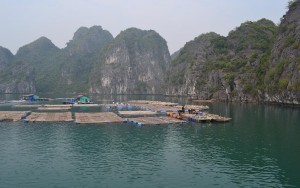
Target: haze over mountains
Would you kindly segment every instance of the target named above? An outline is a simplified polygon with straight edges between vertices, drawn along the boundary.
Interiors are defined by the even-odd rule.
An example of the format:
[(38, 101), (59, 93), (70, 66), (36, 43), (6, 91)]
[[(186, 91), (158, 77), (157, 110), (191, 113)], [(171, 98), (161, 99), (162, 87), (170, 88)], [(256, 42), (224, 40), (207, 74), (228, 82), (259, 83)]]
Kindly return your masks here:
[(57, 48), (48, 38), (42, 37), (20, 48), (15, 56), (6, 48), (0, 47), (0, 93), (32, 93), (39, 92), (62, 93), (80, 93), (125, 94), (156, 94), (187, 95), (207, 99), (215, 98), (215, 99), (251, 101), (261, 101), (298, 104), (300, 100), (300, 38), (299, 34), (300, 26), (300, 0), (290, 3), (288, 11), (278, 27), (270, 20), (262, 19), (255, 22), (246, 22), (230, 32), (228, 36), (224, 37), (212, 32), (210, 33), (202, 34), (186, 44), (181, 50), (173, 54), (171, 58), (166, 41), (157, 33), (151, 29), (147, 31), (134, 28), (127, 29), (114, 38), (109, 31), (103, 30), (101, 26), (94, 26), (90, 28), (82, 27), (76, 31), (72, 40), (62, 49)]

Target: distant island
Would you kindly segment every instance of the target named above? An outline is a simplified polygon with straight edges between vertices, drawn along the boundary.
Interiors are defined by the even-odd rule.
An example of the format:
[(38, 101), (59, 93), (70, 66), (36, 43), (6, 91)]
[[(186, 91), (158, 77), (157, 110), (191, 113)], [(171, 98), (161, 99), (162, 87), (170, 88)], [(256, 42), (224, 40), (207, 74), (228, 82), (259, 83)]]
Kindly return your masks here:
[(196, 99), (211, 99), (246, 102), (262, 102), (299, 105), (300, 101), (300, 1), (296, 0), (289, 3), (287, 13), (282, 18), (281, 22), (278, 26), (268, 19), (262, 19), (255, 22), (248, 21), (233, 30), (225, 37), (213, 32), (202, 34), (189, 42), (177, 52), (170, 56), (166, 41), (156, 32), (152, 30), (143, 30), (136, 28), (130, 28), (123, 31), (114, 38), (109, 31), (105, 30), (100, 26), (94, 26), (89, 28), (81, 27), (75, 33), (73, 39), (68, 42), (65, 48), (59, 49), (47, 37), (42, 37), (20, 48), (15, 56), (6, 48), (0, 46), (0, 93), (34, 93), (38, 92), (53, 93), (88, 93), (111, 94), (159, 94), (189, 96)]

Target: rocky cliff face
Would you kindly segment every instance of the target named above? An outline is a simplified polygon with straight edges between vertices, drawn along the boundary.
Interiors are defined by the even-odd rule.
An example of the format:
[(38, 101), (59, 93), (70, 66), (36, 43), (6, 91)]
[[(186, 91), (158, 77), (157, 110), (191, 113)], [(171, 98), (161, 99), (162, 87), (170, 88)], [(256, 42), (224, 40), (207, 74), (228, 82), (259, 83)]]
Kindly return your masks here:
[(120, 33), (109, 46), (104, 49), (98, 64), (93, 71), (90, 82), (91, 83), (90, 92), (113, 94), (113, 93), (122, 94), (126, 93), (128, 94), (139, 93), (158, 94), (164, 92), (163, 86), (164, 76), (170, 60), (170, 55), (165, 40), (154, 31), (145, 31), (134, 28), (130, 28)]
[(151, 94), (164, 93), (163, 83), (166, 70), (170, 61), (170, 55), (165, 40), (154, 31), (143, 31), (138, 29), (132, 28), (122, 32), (114, 39), (110, 33), (99, 26), (94, 26), (90, 28), (82, 27), (76, 31), (72, 40), (68, 42), (67, 47), (63, 49), (58, 49), (49, 39), (42, 37), (35, 41), (20, 48), (15, 56), (5, 49), (0, 49), (0, 66), (6, 67), (1, 70), (0, 81), (0, 92), (42, 92), (65, 93), (78, 93), (85, 92), (110, 93), (118, 94), (125, 93), (147, 93)]
[(89, 28), (85, 27), (83, 27), (79, 28), (74, 34), (73, 39), (68, 42), (67, 47), (63, 50), (67, 51), (69, 56), (82, 56), (82, 55), (86, 56), (90, 56), (90, 55), (94, 56), (100, 52), (102, 48), (112, 41), (113, 37), (109, 31), (105, 30), (100, 26), (93, 26)]
[[(42, 37), (20, 48), (14, 58), (13, 64), (11, 69), (15, 71), (20, 70), (19, 76), (24, 74), (21, 80), (23, 87), (14, 89), (18, 92), (30, 92), (30, 93), (38, 91), (44, 91), (54, 85), (58, 80), (53, 79), (53, 75), (55, 75), (57, 71), (55, 71), (56, 64), (55, 60), (60, 50), (60, 49), (53, 44), (47, 37)], [(15, 74), (11, 79), (19, 78)]]
[(3, 70), (6, 66), (10, 65), (9, 64), (12, 60), (14, 56), (13, 55), (9, 50), (0, 46), (0, 70)]
[[(213, 57), (209, 57), (213, 52), (212, 40), (221, 37), (215, 33), (206, 33), (208, 34), (203, 34), (196, 38), (192, 41), (188, 42), (181, 50), (175, 59), (171, 63), (170, 68), (167, 74), (167, 94), (174, 95), (199, 95), (204, 98), (206, 98), (208, 94), (207, 92), (208, 90), (205, 85), (204, 81), (208, 78), (208, 72), (205, 71), (205, 68), (208, 64), (208, 59)], [(198, 88), (201, 86), (203, 88)]]
[(115, 38), (107, 31), (98, 26), (88, 28), (82, 27), (76, 31), (72, 40), (68, 42), (67, 47), (63, 49), (59, 49), (48, 39), (44, 37), (20, 48), (14, 57), (7, 49), (0, 47), (0, 92), (35, 92), (72, 93), (89, 92), (105, 94), (153, 94), (186, 95), (204, 99), (211, 99), (270, 102), (290, 104), (299, 104), (300, 98), (300, 0), (290, 1), (288, 11), (279, 26), (266, 19), (262, 19), (256, 22), (245, 22), (224, 37), (212, 32), (201, 35), (188, 43), (171, 57), (165, 40), (155, 31), (148, 31), (132, 28), (123, 31)]
[(40, 37), (40, 38), (20, 48), (19, 49), (16, 54), (14, 61), (19, 62), (27, 62), (33, 64), (37, 64), (44, 63), (44, 61), (48, 59), (51, 56), (59, 52), (59, 48), (54, 45), (48, 38), (44, 37)]
[(79, 28), (75, 33), (73, 39), (68, 43), (66, 48), (62, 50), (57, 60), (60, 67), (59, 75), (58, 73), (57, 77), (61, 78), (59, 84), (56, 84), (56, 89), (54, 90), (59, 90), (63, 92), (72, 92), (76, 93), (81, 92), (87, 92), (89, 87), (89, 79), (91, 71), (95, 65), (99, 58), (99, 55), (104, 47), (111, 43), (114, 37), (107, 31), (103, 30), (101, 26), (94, 26), (90, 28), (83, 27)]
[(9, 70), (7, 69), (1, 73), (0, 86), (0, 93), (32, 93), (36, 91), (35, 75), (33, 66), (24, 64), (18, 66), (18, 69), (11, 69)]
[(248, 22), (241, 24), (241, 26), (229, 33), (228, 37), (223, 37), (214, 33), (209, 33), (201, 35), (194, 40), (186, 44), (177, 57), (172, 61), (167, 80), (169, 86), (166, 94), (188, 95), (200, 98), (209, 99), (213, 98), (225, 100), (260, 100), (260, 90), (263, 84), (263, 76), (268, 57), (268, 52), (271, 48), (276, 31), (276, 27), (274, 23), (265, 19), (255, 22)]
[(283, 18), (279, 27), (275, 26), (271, 21), (264, 19), (254, 22), (245, 22), (239, 27), (229, 33), (228, 37), (223, 37), (213, 33), (201, 35), (194, 40), (188, 43), (180, 51), (176, 58), (172, 60), (167, 80), (168, 85), (167, 94), (178, 95), (188, 95), (200, 98), (208, 99), (212, 98), (226, 100), (252, 101), (269, 102), (289, 104), (300, 104), (300, 16), (300, 1), (296, 0), (289, 3), (289, 10)]
[[(55, 56), (59, 50), (50, 40), (45, 37), (42, 37), (29, 44), (22, 47), (18, 50), (17, 54), (10, 59), (10, 63), (2, 70), (1, 78), (0, 92), (9, 93), (16, 93), (14, 92), (27, 93), (36, 92), (36, 88), (37, 88), (44, 83), (48, 83), (47, 74), (51, 74), (47, 68), (50, 61), (49, 58)], [(47, 82), (42, 82), (43, 78)]]
[(284, 15), (278, 31), (275, 42), (273, 46), (270, 59), (270, 63), (265, 80), (267, 90), (265, 94), (265, 101), (270, 102), (290, 104), (300, 104), (300, 0), (290, 2), (289, 9), (285, 16)]
[(0, 48), (0, 76), (1, 74), (0, 79), (0, 92), (4, 93), (7, 87), (6, 80), (8, 79), (4, 78), (4, 77), (6, 69), (6, 67), (10, 65), (12, 58), (13, 60), (13, 55), (8, 49), (1, 47)]
[(58, 49), (50, 40), (45, 37), (41, 37), (35, 41), (20, 48), (15, 56), (5, 49), (0, 49), (0, 68), (5, 65), (5, 68), (2, 68), (2, 73), (0, 77), (1, 82), (0, 87), (0, 92), (18, 92), (22, 93), (45, 92), (71, 92), (69, 93), (84, 92), (88, 91), (89, 75), (100, 52), (105, 45), (112, 41), (113, 37), (109, 32), (104, 30), (99, 26), (94, 26), (90, 28), (83, 27), (76, 31), (72, 40), (70, 41), (65, 49)]

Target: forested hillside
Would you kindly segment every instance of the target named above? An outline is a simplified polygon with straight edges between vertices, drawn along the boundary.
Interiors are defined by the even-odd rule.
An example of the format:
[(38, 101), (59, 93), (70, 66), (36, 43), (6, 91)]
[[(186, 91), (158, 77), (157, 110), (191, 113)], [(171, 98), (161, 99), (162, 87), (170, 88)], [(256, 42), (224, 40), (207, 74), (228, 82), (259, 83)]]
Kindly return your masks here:
[(186, 44), (171, 62), (170, 67), (166, 81), (168, 86), (166, 93), (173, 95), (187, 95), (195, 98), (246, 101), (269, 102), (291, 104), (299, 104), (300, 100), (300, 37), (299, 33), (300, 27), (300, 0), (289, 2), (289, 9), (283, 17), (279, 26), (266, 19), (262, 19), (256, 22), (246, 22), (230, 32), (226, 38), (215, 33), (211, 33), (203, 34)]

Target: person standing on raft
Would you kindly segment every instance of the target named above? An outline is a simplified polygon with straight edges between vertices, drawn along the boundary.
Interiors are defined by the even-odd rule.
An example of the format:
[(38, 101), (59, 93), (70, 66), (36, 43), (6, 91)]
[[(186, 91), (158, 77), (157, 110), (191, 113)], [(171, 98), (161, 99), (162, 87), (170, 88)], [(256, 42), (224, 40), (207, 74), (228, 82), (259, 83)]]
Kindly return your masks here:
[(181, 110), (178, 110), (178, 114), (181, 115), (181, 113), (184, 113), (185, 111), (184, 105), (183, 105)]

